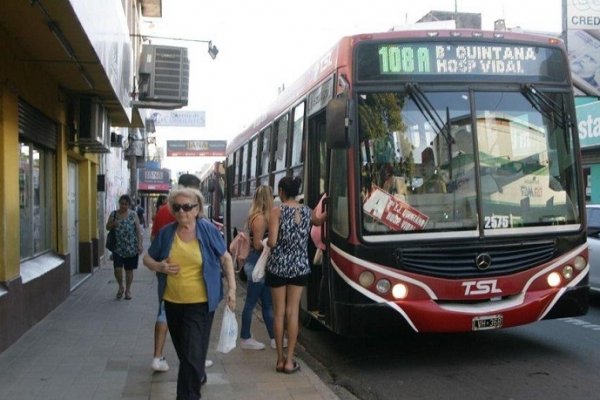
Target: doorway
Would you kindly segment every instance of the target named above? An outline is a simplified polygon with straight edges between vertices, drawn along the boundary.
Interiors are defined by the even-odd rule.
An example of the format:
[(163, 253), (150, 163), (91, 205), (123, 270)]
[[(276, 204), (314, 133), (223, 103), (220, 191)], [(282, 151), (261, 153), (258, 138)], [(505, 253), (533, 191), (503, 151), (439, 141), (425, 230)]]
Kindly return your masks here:
[(68, 245), (70, 261), (70, 273), (72, 277), (79, 273), (79, 259), (78, 220), (78, 203), (77, 199), (78, 187), (78, 171), (77, 164), (73, 162), (68, 162), (68, 177), (67, 200), (68, 205), (67, 210), (68, 241)]

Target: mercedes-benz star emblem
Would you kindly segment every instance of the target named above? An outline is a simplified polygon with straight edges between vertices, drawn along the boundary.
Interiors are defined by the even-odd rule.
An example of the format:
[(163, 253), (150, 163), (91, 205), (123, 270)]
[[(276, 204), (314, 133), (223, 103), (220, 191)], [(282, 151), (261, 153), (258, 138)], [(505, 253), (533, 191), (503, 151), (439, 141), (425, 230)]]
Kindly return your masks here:
[(492, 262), (491, 256), (490, 255), (486, 253), (481, 253), (483, 254), (478, 254), (476, 258), (475, 259), (475, 264), (477, 268), (477, 269), (482, 270), (482, 271), (487, 269), (491, 266)]

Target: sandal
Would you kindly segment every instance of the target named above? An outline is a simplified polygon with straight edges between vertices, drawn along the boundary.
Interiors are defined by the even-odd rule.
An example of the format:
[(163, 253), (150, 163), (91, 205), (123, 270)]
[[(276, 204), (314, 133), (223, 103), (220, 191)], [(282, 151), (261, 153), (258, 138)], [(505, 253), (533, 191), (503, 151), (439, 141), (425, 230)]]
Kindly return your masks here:
[(127, 291), (125, 294), (125, 298), (126, 300), (130, 300), (132, 299), (131, 292)]
[(300, 366), (294, 359), (293, 363), (293, 367), (291, 369), (283, 368), (283, 373), (288, 374), (293, 374), (300, 370)]
[(121, 299), (123, 297), (124, 289), (119, 289), (116, 295), (117, 300), (118, 299)]
[(278, 361), (275, 369), (277, 373), (284, 373), (285, 371), (285, 358), (281, 364), (280, 366)]

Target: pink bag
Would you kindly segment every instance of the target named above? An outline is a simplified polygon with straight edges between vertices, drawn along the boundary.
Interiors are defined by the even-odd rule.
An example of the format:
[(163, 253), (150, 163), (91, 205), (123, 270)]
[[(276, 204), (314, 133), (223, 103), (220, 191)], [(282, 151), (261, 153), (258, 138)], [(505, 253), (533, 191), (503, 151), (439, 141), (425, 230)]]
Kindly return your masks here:
[(236, 270), (239, 271), (243, 266), (247, 257), (248, 257), (250, 249), (250, 244), (248, 236), (244, 231), (240, 231), (232, 241), (229, 246), (229, 250), (233, 258), (236, 262)]
[[(322, 241), (322, 226), (313, 225), (310, 232), (311, 238), (313, 242), (318, 249), (325, 250), (325, 245)], [(323, 213), (322, 207), (322, 203), (327, 194), (323, 194), (319, 202), (315, 208), (315, 213), (317, 217), (320, 217)]]

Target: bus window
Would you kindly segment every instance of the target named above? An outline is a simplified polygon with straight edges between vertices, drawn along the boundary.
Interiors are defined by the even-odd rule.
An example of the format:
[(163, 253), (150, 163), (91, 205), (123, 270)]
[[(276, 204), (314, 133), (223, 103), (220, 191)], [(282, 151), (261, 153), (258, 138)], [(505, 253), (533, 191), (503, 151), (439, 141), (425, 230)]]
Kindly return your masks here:
[[(483, 230), (577, 223), (572, 198), (575, 194), (576, 170), (573, 165), (572, 143), (565, 143), (564, 127), (554, 125), (560, 116), (549, 117), (539, 110), (520, 92), (477, 92), (473, 94), (459, 91), (422, 93), (420, 97), (402, 93), (372, 93), (361, 95), (359, 109), (361, 144), (361, 184), (364, 202), (363, 228), (369, 233), (464, 230), (479, 230), (479, 220)], [(376, 204), (385, 204), (385, 196), (393, 196), (418, 216), (418, 224), (403, 227), (385, 222)], [(475, 127), (470, 108), (471, 95), (476, 108)], [(552, 102), (562, 104), (562, 94), (554, 94)], [(563, 159), (571, 161), (565, 165), (556, 154), (570, 154)], [(483, 215), (478, 215), (478, 191)], [(553, 211), (549, 212), (548, 204), (554, 205)]]
[(271, 146), (270, 148), (271, 138), (271, 128), (269, 127), (262, 132), (259, 139), (263, 142), (260, 148), (261, 153), (260, 158), (259, 185), (269, 185), (269, 176), (271, 158), (270, 155)]
[(292, 149), (291, 164), (292, 166), (299, 165), (303, 160), (303, 142), (304, 112), (304, 103), (302, 103), (294, 109), (294, 113), (292, 137)]
[(347, 151), (344, 149), (335, 149), (331, 151), (330, 187), (331, 189), (330, 197), (331, 229), (344, 238), (348, 237), (349, 233), (349, 220), (348, 215), (349, 205), (348, 201), (347, 156)]
[(274, 155), (275, 161), (274, 188), (274, 193), (277, 193), (277, 188), (279, 180), (286, 175), (286, 156), (288, 136), (288, 115), (286, 114), (275, 123), (275, 128), (276, 132), (274, 145), (275, 149)]
[[(469, 94), (465, 92), (443, 93), (427, 93), (428, 104), (423, 102), (423, 97), (413, 96), (409, 93), (399, 93), (386, 92), (359, 95), (359, 115), (361, 170), (361, 183), (364, 211), (363, 226), (366, 232), (374, 233), (397, 232), (420, 230), (477, 229), (474, 176), (475, 172), (473, 161), (474, 145), (470, 124)], [(408, 204), (418, 216), (416, 226), (402, 227), (383, 223), (379, 217), (381, 212), (377, 207), (385, 202), (377, 196), (392, 196), (403, 204)]]
[[(481, 176), (483, 214), (485, 222), (484, 229), (497, 229), (498, 224), (506, 228), (519, 226), (554, 225), (577, 223), (571, 199), (575, 194), (576, 169), (573, 164), (573, 144), (565, 139), (564, 126), (560, 126), (560, 118), (542, 113), (520, 93), (484, 93), (475, 93), (477, 130)], [(564, 94), (551, 93), (547, 95), (562, 109)], [(570, 154), (570, 157), (558, 157), (558, 154)]]
[(304, 103), (300, 103), (294, 110), (293, 115), (293, 127), (291, 145), (292, 144), (290, 165), (292, 170), (292, 175), (303, 178), (303, 170), (302, 166), (304, 162), (304, 147), (303, 143), (304, 121)]
[(248, 178), (249, 174), (248, 167), (250, 162), (251, 154), (249, 154), (250, 144), (248, 144), (243, 147), (243, 151), (241, 167), (240, 188), (240, 196), (244, 196), (248, 195)]
[(237, 163), (238, 151), (231, 153), (227, 160), (228, 162), (227, 172), (227, 176), (228, 184), (230, 185), (229, 189), (231, 198), (237, 196), (236, 192), (237, 188)]
[(236, 173), (234, 179), (234, 196), (238, 197), (242, 195), (240, 190), (241, 184), (241, 180), (243, 160), (243, 147), (236, 152), (235, 164), (236, 163), (235, 169)]
[(255, 137), (250, 143), (250, 150), (249, 148), (250, 156), (249, 164), (250, 162), (249, 171), (249, 194), (253, 194), (256, 187), (256, 175), (258, 152), (258, 137)]
[(323, 113), (317, 121), (316, 129), (318, 140), (318, 156), (319, 174), (319, 178), (318, 193), (321, 194), (326, 192), (326, 177), (327, 169), (326, 165), (327, 159), (326, 136), (324, 115)]
[(285, 160), (287, 140), (288, 126), (288, 115), (284, 115), (276, 124), (276, 128), (277, 134), (276, 133), (275, 152), (275, 170), (278, 171), (285, 169), (286, 165)]

